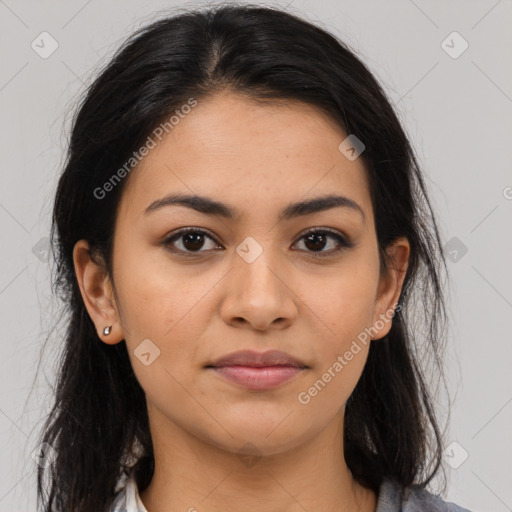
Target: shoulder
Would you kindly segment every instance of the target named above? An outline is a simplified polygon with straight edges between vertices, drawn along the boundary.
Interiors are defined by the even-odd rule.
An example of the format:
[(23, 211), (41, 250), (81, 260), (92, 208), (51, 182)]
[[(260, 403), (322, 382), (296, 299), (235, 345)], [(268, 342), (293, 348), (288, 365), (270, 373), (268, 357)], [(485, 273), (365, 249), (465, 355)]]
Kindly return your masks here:
[(402, 492), (398, 484), (386, 478), (381, 485), (379, 492), (376, 512), (472, 512), (467, 509), (453, 503), (444, 501), (441, 497), (431, 493), (424, 488), (408, 487)]

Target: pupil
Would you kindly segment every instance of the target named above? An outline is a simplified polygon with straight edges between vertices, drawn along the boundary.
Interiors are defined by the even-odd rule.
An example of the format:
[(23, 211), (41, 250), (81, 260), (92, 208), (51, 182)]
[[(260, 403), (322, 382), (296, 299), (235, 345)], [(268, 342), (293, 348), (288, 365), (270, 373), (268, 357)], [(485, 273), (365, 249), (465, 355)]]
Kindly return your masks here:
[[(325, 245), (325, 235), (316, 233), (313, 233), (306, 237), (306, 244), (309, 249), (322, 249)], [(318, 244), (313, 243), (313, 247), (309, 247), (308, 243), (316, 239), (316, 240), (320, 239), (320, 243)]]
[(196, 250), (201, 248), (203, 244), (203, 239), (202, 241), (203, 235), (201, 234), (195, 233), (189, 233), (185, 235), (184, 236), (184, 246), (188, 249), (192, 250)]

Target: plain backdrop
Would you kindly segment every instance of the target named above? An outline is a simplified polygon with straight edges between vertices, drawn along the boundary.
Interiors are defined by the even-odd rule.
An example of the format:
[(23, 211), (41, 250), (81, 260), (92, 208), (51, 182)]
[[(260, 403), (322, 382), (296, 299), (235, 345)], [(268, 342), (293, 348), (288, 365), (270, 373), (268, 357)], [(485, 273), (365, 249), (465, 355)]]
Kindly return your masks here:
[[(449, 300), (451, 326), (446, 364), (453, 404), (445, 459), (449, 481), (447, 499), (474, 511), (501, 512), (512, 510), (512, 394), (510, 321), (512, 317), (511, 225), (512, 209), (512, 59), (512, 6), (510, 0), (451, 1), (401, 0), (385, 1), (298, 0), (274, 3), (317, 23), (336, 34), (358, 52), (386, 89), (413, 143), (427, 178), (427, 183), (450, 256), (449, 267), (452, 284)], [(113, 1), (79, 0), (34, 2), (26, 0), (0, 0), (0, 74), (1, 152), (0, 223), (1, 229), (0, 316), (0, 512), (35, 511), (36, 465), (31, 456), (42, 419), (49, 404), (61, 332), (52, 328), (58, 320), (58, 304), (51, 299), (47, 242), (54, 189), (63, 164), (70, 117), (78, 98), (125, 37), (135, 29), (163, 15), (175, 6), (206, 6), (195, 2), (120, 0)], [(49, 334), (51, 350), (43, 361), (39, 361), (41, 345)]]

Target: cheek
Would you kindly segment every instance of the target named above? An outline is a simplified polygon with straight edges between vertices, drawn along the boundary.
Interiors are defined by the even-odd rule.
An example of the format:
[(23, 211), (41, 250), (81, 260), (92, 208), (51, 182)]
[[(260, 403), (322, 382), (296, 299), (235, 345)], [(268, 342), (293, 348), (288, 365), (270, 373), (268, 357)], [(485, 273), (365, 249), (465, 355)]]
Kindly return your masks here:
[(324, 279), (319, 287), (314, 277), (309, 278), (309, 290), (315, 290), (307, 294), (307, 304), (318, 320), (323, 332), (327, 337), (328, 341), (327, 345), (331, 358), (333, 352), (346, 351), (346, 345), (350, 346), (352, 340), (358, 336), (365, 328), (369, 327), (373, 317), (376, 293), (378, 285), (378, 272), (376, 264), (370, 260), (365, 262), (362, 257), (357, 256), (336, 270), (328, 279)]
[(370, 324), (372, 317), (376, 282), (367, 274), (359, 279), (354, 273), (345, 277), (341, 273), (336, 280), (332, 280), (312, 298), (308, 305), (314, 311), (319, 311), (322, 336), (316, 336), (315, 342), (318, 357), (317, 364), (306, 384), (301, 390), (302, 394), (298, 398), (299, 403), (304, 405), (320, 417), (333, 417), (347, 401), (359, 380), (367, 359), (371, 338), (365, 330)]
[(118, 255), (115, 265), (116, 270), (115, 274), (116, 288), (121, 305), (120, 312), (123, 328), (127, 331), (127, 335), (133, 337), (133, 343), (140, 339), (148, 338), (163, 341), (166, 335), (178, 330), (183, 330), (191, 322), (180, 322), (181, 319), (189, 315), (194, 305), (199, 302), (204, 292), (197, 282), (193, 285), (191, 281), (185, 278), (183, 274), (170, 267), (165, 256), (159, 248), (152, 247), (143, 249), (143, 243), (132, 243), (140, 250), (124, 251), (122, 240), (117, 249)]
[[(134, 252), (125, 258), (118, 258), (115, 277), (117, 294), (120, 304), (119, 312), (124, 336), (133, 368), (142, 386), (157, 387), (160, 379), (164, 382), (166, 378), (174, 382), (164, 368), (180, 381), (186, 382), (198, 356), (198, 346), (195, 340), (203, 338), (202, 333), (207, 329), (212, 317), (205, 296), (216, 280), (192, 278), (185, 273), (170, 269), (166, 259), (161, 256), (153, 259), (150, 254), (142, 255)], [(151, 365), (145, 366), (137, 356), (142, 353), (142, 346), (145, 354), (149, 350)], [(153, 353), (157, 355), (153, 360)]]
[(302, 399), (298, 401), (303, 404), (309, 400), (309, 405), (320, 414), (332, 416), (344, 405), (358, 382), (365, 365), (371, 340), (366, 329), (370, 327), (373, 316), (375, 297), (378, 284), (378, 261), (373, 259), (369, 253), (360, 254), (346, 260), (346, 265), (341, 266), (327, 279), (323, 281), (322, 286), (313, 287), (315, 279), (311, 277), (310, 288), (317, 291), (308, 294), (308, 306), (315, 314), (311, 318), (317, 318), (321, 335), (316, 337), (315, 342), (317, 347), (318, 363), (303, 392)]

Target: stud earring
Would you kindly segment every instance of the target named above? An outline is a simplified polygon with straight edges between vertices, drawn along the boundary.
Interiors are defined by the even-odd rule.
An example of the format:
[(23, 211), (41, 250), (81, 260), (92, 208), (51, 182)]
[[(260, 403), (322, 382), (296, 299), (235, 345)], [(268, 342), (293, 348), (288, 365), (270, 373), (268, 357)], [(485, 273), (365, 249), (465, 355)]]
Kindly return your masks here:
[(111, 331), (111, 327), (113, 326), (106, 326), (103, 331), (104, 336), (105, 335), (109, 335)]

